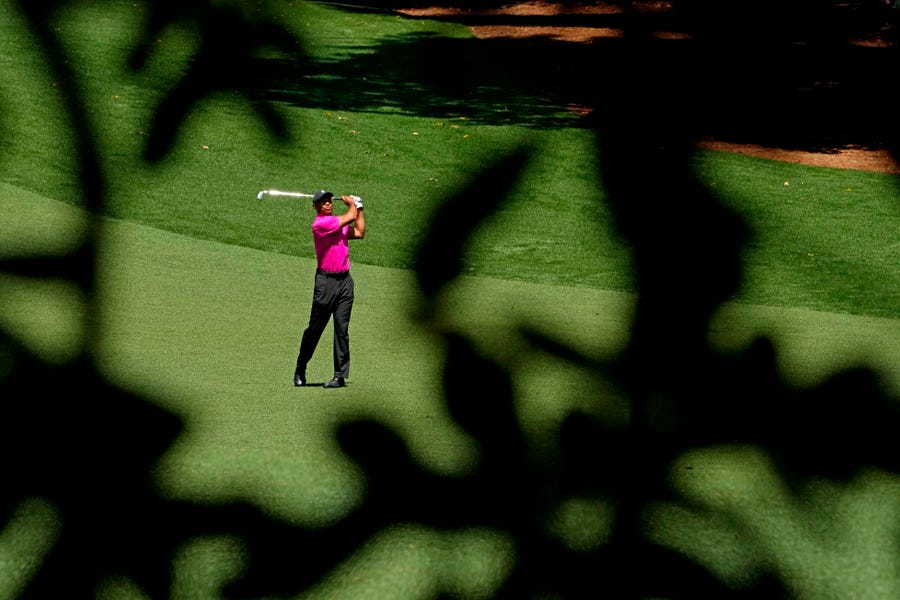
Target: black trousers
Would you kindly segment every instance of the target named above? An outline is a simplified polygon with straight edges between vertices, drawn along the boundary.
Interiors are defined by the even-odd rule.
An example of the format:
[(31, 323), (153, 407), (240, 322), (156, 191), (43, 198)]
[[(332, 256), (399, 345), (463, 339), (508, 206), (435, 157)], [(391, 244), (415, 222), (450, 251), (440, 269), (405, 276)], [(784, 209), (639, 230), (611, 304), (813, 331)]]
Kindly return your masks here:
[(354, 297), (354, 282), (349, 273), (335, 274), (316, 272), (312, 306), (308, 325), (302, 336), (297, 362), (297, 369), (305, 369), (316, 348), (329, 319), (333, 318), (333, 353), (334, 375), (346, 379), (349, 375), (350, 354), (349, 349), (349, 325)]

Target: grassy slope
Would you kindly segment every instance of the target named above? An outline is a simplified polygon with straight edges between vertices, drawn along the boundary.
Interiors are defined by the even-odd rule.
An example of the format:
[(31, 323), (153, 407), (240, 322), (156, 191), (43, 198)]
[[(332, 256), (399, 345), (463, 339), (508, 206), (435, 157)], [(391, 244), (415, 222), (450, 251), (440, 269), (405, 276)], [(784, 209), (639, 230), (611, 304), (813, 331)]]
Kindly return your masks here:
[[(305, 315), (312, 261), (207, 241), (116, 220), (107, 222), (103, 258), (102, 367), (115, 382), (184, 417), (187, 429), (160, 465), (159, 482), (165, 493), (205, 502), (247, 499), (292, 522), (327, 523), (353, 507), (362, 493), (353, 467), (336, 450), (331, 435), (335, 422), (356, 416), (370, 416), (388, 423), (405, 438), (417, 460), (440, 473), (464, 473), (476, 451), (445, 415), (438, 377), (439, 347), (409, 318), (418, 298), (409, 271), (361, 265), (355, 269), (359, 301), (353, 324), (354, 366), (349, 387), (337, 392), (315, 388), (297, 390), (289, 384), (293, 357)], [(586, 352), (611, 356), (626, 342), (631, 302), (628, 294), (483, 278), (463, 278), (450, 294), (449, 325), (475, 335), (485, 350), (516, 368), (519, 408), (525, 430), (536, 435), (553, 428), (571, 407), (613, 412), (622, 408), (590, 377), (572, 378), (571, 367), (529, 351), (512, 335), (495, 338), (520, 323), (541, 323)], [(880, 367), (900, 390), (900, 325), (894, 320), (787, 309), (729, 305), (712, 335), (723, 347), (737, 348), (758, 331), (777, 330), (786, 371), (799, 383), (813, 383), (849, 356)], [(352, 596), (357, 577), (390, 595), (415, 598), (435, 584), (437, 565), (453, 564), (471, 589), (489, 589), (509, 560), (505, 538), (461, 533), (455, 538), (413, 527), (387, 531), (353, 558), (320, 593), (339, 590)], [(78, 215), (65, 205), (4, 185), (0, 238), (19, 247), (62, 243), (77, 232)], [(4, 319), (19, 319), (14, 328), (39, 352), (52, 354), (66, 332), (77, 333), (76, 318), (53, 294), (4, 280), (0, 302)], [(713, 453), (684, 458), (702, 469), (719, 501), (737, 492), (728, 485), (752, 486), (766, 507), (789, 505), (771, 482), (771, 467), (761, 455)], [(729, 555), (723, 563), (719, 539), (710, 547), (681, 530), (692, 527), (676, 509), (660, 507), (653, 535), (699, 554), (726, 578), (740, 578), (740, 556)], [(785, 511), (759, 531), (806, 577), (822, 557), (812, 538), (796, 534), (798, 515)], [(862, 513), (890, 515), (891, 480), (865, 479), (853, 493)], [(235, 552), (208, 540), (192, 550), (201, 556), (183, 569), (207, 568)], [(323, 379), (331, 372), (326, 346), (311, 364), (311, 377)], [(449, 548), (464, 549), (483, 563), (447, 563)], [(840, 585), (852, 585), (855, 569), (837, 569)], [(707, 499), (694, 480), (683, 482), (685, 493)], [(412, 542), (423, 548), (416, 553), (397, 552)], [(730, 474), (724, 481), (716, 474), (722, 468)], [(874, 575), (891, 586), (889, 575)], [(512, 308), (499, 314), (497, 304)]]
[(745, 253), (746, 278), (741, 297), (753, 303), (780, 306), (801, 306), (828, 311), (896, 317), (900, 314), (900, 247), (897, 241), (900, 230), (900, 213), (897, 209), (898, 181), (897, 176), (859, 171), (818, 168), (716, 153), (702, 158), (698, 165), (698, 177), (749, 221), (754, 237)]
[[(72, 50), (97, 127), (110, 185), (110, 215), (191, 236), (290, 255), (309, 256), (312, 250), (305, 228), (310, 212), (304, 204), (287, 201), (256, 202), (255, 191), (269, 187), (312, 191), (322, 186), (362, 195), (368, 203), (373, 234), (355, 253), (356, 263), (398, 268), (411, 266), (418, 238), (434, 208), (495, 157), (525, 141), (538, 150), (496, 220), (486, 226), (469, 253), (467, 268), (475, 275), (631, 292), (632, 288), (628, 251), (617, 238), (594, 166), (596, 160), (590, 132), (578, 129), (535, 129), (518, 126), (477, 124), (463, 118), (402, 114), (366, 103), (360, 111), (331, 109), (326, 96), (318, 109), (282, 103), (288, 123), (300, 135), (294, 144), (278, 145), (260, 130), (244, 99), (222, 94), (198, 106), (187, 121), (171, 157), (151, 168), (139, 160), (153, 106), (182, 67), (190, 39), (175, 31), (165, 32), (146, 71), (128, 73), (123, 64), (140, 17), (131, 3), (122, 3), (118, 8), (82, 9), (66, 19), (62, 32)], [(805, 167), (715, 153), (701, 153), (697, 162), (697, 177), (750, 219), (757, 236), (747, 253), (747, 279), (736, 300), (757, 304), (805, 307), (823, 311), (896, 317), (900, 300), (900, 249), (897, 245), (896, 176)], [(26, 43), (11, 14), (3, 14), (0, 44), (9, 39), (2, 55), (16, 56), (22, 68), (0, 73), (0, 85), (8, 92), (0, 180), (61, 200), (78, 204), (65, 128), (50, 80), (43, 78), (33, 45)], [(464, 28), (381, 15), (343, 13), (315, 5), (302, 5), (285, 14), (284, 22), (306, 35), (317, 56), (339, 70), (368, 55), (368, 47), (419, 35), (464, 36)], [(351, 78), (348, 93), (367, 82)]]
[[(107, 365), (115, 379), (143, 389), (174, 410), (200, 420), (220, 413), (224, 401), (235, 420), (263, 418), (265, 427), (284, 427), (282, 419), (265, 417), (275, 402), (280, 410), (293, 410), (297, 393), (322, 394), (324, 390), (297, 391), (287, 385), (300, 332), (304, 325), (313, 261), (194, 239), (120, 221), (110, 221), (103, 256), (104, 323)], [(403, 427), (421, 427), (420, 418), (443, 415), (435, 366), (440, 357), (430, 338), (411, 319), (417, 300), (415, 285), (408, 271), (359, 265), (356, 269), (359, 303), (353, 326), (355, 357), (352, 379), (365, 383), (364, 389), (351, 386), (340, 410), (363, 410), (372, 398), (391, 398), (377, 409), (413, 419)], [(514, 335), (501, 336), (521, 323), (540, 323), (586, 351), (602, 355), (613, 355), (626, 341), (632, 297), (627, 294), (480, 278), (463, 278), (450, 294), (449, 325), (475, 335), (489, 352), (511, 359), (517, 344)], [(735, 348), (760, 333), (773, 334), (782, 348), (786, 372), (799, 384), (812, 384), (840, 365), (855, 362), (877, 366), (900, 387), (900, 347), (897, 343), (900, 327), (896, 320), (824, 313), (807, 310), (725, 305), (710, 335), (722, 348)], [(77, 332), (78, 311), (67, 311), (68, 302), (56, 303), (38, 287), (7, 285), (4, 290), (4, 320), (19, 319), (21, 334), (43, 355), (64, 356), (64, 332)], [(67, 206), (4, 186), (3, 238), (31, 244), (60, 243), (76, 221)], [(310, 368), (311, 377), (324, 380), (330, 373), (330, 355), (325, 344)], [(523, 369), (526, 384), (541, 388), (541, 398), (555, 387)], [(306, 405), (332, 411), (335, 405)], [(535, 415), (535, 423), (547, 419), (546, 415)], [(427, 442), (418, 451), (428, 453)]]
[[(406, 316), (417, 297), (407, 270), (410, 246), (396, 243), (415, 233), (429, 209), (495, 152), (532, 134), (518, 128), (480, 126), (423, 118), (295, 109), (289, 117), (310, 134), (300, 148), (272, 148), (260, 134), (241, 133), (250, 124), (240, 103), (228, 98), (199, 108), (173, 158), (155, 170), (133, 165), (146, 115), (146, 78), (104, 87), (104, 69), (87, 70), (99, 79), (95, 108), (111, 118), (100, 122), (110, 152), (115, 220), (109, 222), (103, 276), (105, 294), (103, 366), (114, 381), (185, 417), (186, 433), (161, 464), (160, 485), (169, 493), (206, 501), (245, 497), (294, 522), (333, 520), (360, 498), (355, 471), (334, 450), (330, 430), (336, 420), (365, 413), (387, 421), (405, 436), (418, 460), (441, 472), (461, 472), (473, 458), (473, 450), (444, 415), (436, 371), (440, 350)], [(897, 252), (890, 177), (787, 166), (710, 154), (702, 174), (740, 208), (770, 224), (750, 253), (750, 280), (743, 301), (782, 306), (725, 306), (711, 336), (722, 347), (741, 345), (759, 331), (776, 331), (788, 376), (811, 384), (836, 365), (859, 360), (878, 366), (900, 388), (897, 318), (859, 317), (808, 310), (811, 305), (837, 312), (896, 316)], [(517, 191), (508, 219), (528, 235), (507, 246), (480, 239), (470, 264), (481, 277), (464, 279), (451, 297), (453, 323), (485, 334), (510, 329), (495, 309), (499, 301), (514, 308), (508, 318), (553, 326), (586, 350), (608, 355), (620, 347), (627, 331), (630, 296), (614, 291), (628, 288), (627, 260), (613, 237), (581, 247), (574, 257), (558, 246), (568, 230), (546, 230), (555, 200), (575, 211), (597, 210), (591, 171), (571, 164), (589, 164), (590, 139), (584, 131), (550, 131), (535, 134), (546, 146)], [(374, 235), (354, 251), (360, 304), (353, 318), (354, 379), (337, 404), (320, 389), (296, 390), (287, 383), (308, 303), (309, 252), (296, 206), (271, 204), (262, 212), (251, 196), (262, 186), (305, 187), (331, 180), (338, 189), (369, 190)], [(48, 82), (37, 76), (16, 82), (18, 94), (5, 100), (4, 124), (15, 133), (3, 141), (0, 194), (0, 250), (63, 246), (81, 216), (59, 201), (76, 202), (66, 146)], [(761, 532), (803, 578), (824, 556), (813, 537), (796, 533), (803, 523), (758, 456), (710, 454), (692, 459), (706, 461), (714, 500), (728, 499), (741, 489), (752, 489), (770, 515)], [(434, 572), (448, 548), (467, 547), (486, 560), (503, 554), (504, 540), (470, 537), (454, 541), (418, 530), (389, 531), (351, 561), (350, 572), (396, 592), (414, 579), (418, 588), (402, 592), (412, 598), (434, 585)], [(4, 278), (0, 305), (3, 321), (50, 360), (66, 360), (82, 308), (66, 289)], [(522, 353), (518, 393), (524, 428), (536, 433), (550, 427), (573, 404), (593, 400), (603, 392), (552, 360)], [(860, 511), (874, 528), (869, 553), (879, 550), (878, 523), (891, 524), (893, 483), (868, 476), (841, 495), (844, 508)], [(573, 266), (599, 251), (615, 266), (589, 282), (594, 288), (565, 286), (566, 281), (547, 277), (548, 266)], [(837, 578), (868, 577), (895, 586), (890, 572), (856, 570), (833, 546)], [(662, 516), (661, 540), (683, 526), (682, 542), (693, 528), (676, 513)], [(322, 347), (310, 374), (324, 379), (330, 369), (327, 348)], [(423, 541), (423, 555), (389, 554), (410, 540)], [(102, 33), (124, 44), (129, 30), (108, 24)], [(694, 551), (714, 564), (722, 540)], [(470, 586), (490, 586), (490, 575), (469, 570)], [(499, 349), (484, 335), (484, 346), (504, 357), (516, 340)], [(329, 149), (315, 161), (301, 151), (309, 146)], [(328, 144), (342, 135), (354, 141), (345, 147)], [(725, 556), (740, 568), (740, 547)], [(390, 574), (401, 564), (417, 576)], [(525, 281), (506, 281), (530, 266)], [(325, 584), (345, 589), (350, 576)], [(862, 552), (846, 538), (851, 558)], [(16, 55), (32, 61), (26, 44)], [(822, 489), (822, 509), (833, 494)], [(836, 298), (821, 290), (844, 288)]]

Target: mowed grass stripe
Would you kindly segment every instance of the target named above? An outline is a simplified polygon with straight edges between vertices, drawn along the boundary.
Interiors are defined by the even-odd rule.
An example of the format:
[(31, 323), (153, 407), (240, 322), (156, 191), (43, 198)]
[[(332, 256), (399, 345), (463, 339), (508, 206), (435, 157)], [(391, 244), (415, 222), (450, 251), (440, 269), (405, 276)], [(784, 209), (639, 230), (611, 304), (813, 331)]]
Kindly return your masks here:
[[(381, 14), (349, 12), (316, 3), (301, 3), (280, 14), (276, 22), (303, 36), (317, 63), (308, 87), (297, 64), (268, 84), (294, 136), (282, 146), (266, 135), (247, 100), (238, 94), (216, 94), (192, 108), (167, 159), (151, 167), (141, 159), (155, 108), (189, 62), (197, 33), (166, 31), (145, 70), (130, 72), (125, 59), (140, 31), (141, 9), (132, 3), (79, 6), (66, 11), (60, 32), (76, 77), (82, 82), (107, 180), (106, 215), (196, 237), (302, 257), (311, 255), (311, 241), (285, 226), (298, 215), (294, 202), (253, 202), (258, 189), (274, 187), (310, 192), (321, 186), (363, 196), (372, 212), (371, 226), (382, 229), (356, 251), (356, 262), (403, 269), (413, 264), (413, 245), (442, 201), (460, 191), (493, 160), (526, 143), (535, 151), (507, 196), (494, 219), (484, 221), (465, 259), (466, 270), (477, 275), (542, 283), (635, 291), (629, 254), (619, 233), (597, 169), (600, 159), (593, 131), (576, 127), (541, 127), (540, 113), (551, 107), (538, 98), (505, 93), (502, 106), (488, 96), (454, 98), (454, 85), (426, 85), (453, 72), (417, 68), (429, 64), (428, 39), (476, 44), (464, 26)], [(809, 167), (717, 152), (699, 152), (693, 168), (698, 182), (745, 218), (754, 235), (744, 250), (745, 282), (733, 299), (750, 303), (897, 318), (900, 299), (900, 248), (897, 244), (897, 177), (893, 175)], [(0, 180), (76, 205), (82, 199), (65, 112), (44, 69), (40, 46), (9, 7), (2, 7), (0, 17), (0, 57), (19, 68), (0, 71), (0, 87), (7, 91), (6, 151)], [(471, 81), (475, 89), (495, 88), (507, 79), (488, 52), (477, 61), (486, 70)], [(362, 68), (374, 74), (361, 89), (334, 89), (329, 82), (354, 81)], [(388, 98), (358, 93), (389, 88)], [(477, 114), (453, 110), (457, 99)], [(410, 95), (408, 86), (425, 85), (425, 91)]]
[[(116, 382), (184, 417), (186, 433), (164, 461), (162, 483), (171, 494), (220, 500), (244, 496), (292, 519), (320, 521), (334, 518), (360, 498), (355, 472), (336, 450), (331, 430), (338, 420), (363, 416), (381, 419), (403, 434), (417, 458), (440, 472), (464, 472), (476, 451), (446, 416), (440, 379), (441, 346), (433, 333), (412, 319), (419, 300), (412, 272), (357, 264), (354, 269), (358, 297), (351, 329), (353, 366), (346, 390), (296, 389), (289, 383), (294, 359), (307, 315), (314, 261), (206, 241), (122, 221), (106, 220), (102, 264), (102, 369)], [(470, 334), (483, 351), (514, 369), (523, 428), (536, 433), (553, 427), (574, 406), (590, 408), (605, 396), (596, 379), (550, 357), (534, 354), (514, 334), (520, 324), (536, 324), (582, 351), (599, 357), (612, 356), (626, 344), (633, 296), (621, 293), (465, 276), (449, 290), (441, 326)], [(858, 363), (877, 366), (900, 389), (900, 337), (896, 320), (732, 304), (724, 306), (710, 336), (723, 349), (741, 348), (759, 334), (773, 335), (787, 377), (800, 384), (813, 384), (839, 366)], [(4, 282), (0, 315), (30, 315), (12, 326), (40, 352), (59, 346), (80, 311), (55, 312), (63, 303), (46, 300), (56, 292)], [(6, 194), (2, 235), (8, 242), (18, 235), (28, 245), (74, 236), (70, 206), (28, 194)], [(309, 370), (311, 381), (325, 381), (331, 374), (331, 333), (327, 330)], [(57, 210), (67, 217), (51, 217)]]

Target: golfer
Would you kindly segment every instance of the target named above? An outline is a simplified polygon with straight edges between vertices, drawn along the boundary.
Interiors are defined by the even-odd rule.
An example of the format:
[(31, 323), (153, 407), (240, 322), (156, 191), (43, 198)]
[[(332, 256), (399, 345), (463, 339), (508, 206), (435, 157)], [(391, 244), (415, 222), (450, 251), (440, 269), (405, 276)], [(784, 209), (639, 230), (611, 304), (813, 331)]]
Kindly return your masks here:
[(348, 240), (364, 238), (366, 228), (362, 200), (356, 196), (342, 196), (341, 200), (348, 208), (342, 215), (333, 215), (333, 193), (321, 190), (314, 194), (312, 206), (316, 212), (312, 227), (317, 263), (312, 306), (308, 325), (302, 336), (293, 382), (295, 386), (307, 385), (306, 367), (314, 352), (329, 319), (333, 317), (333, 352), (334, 374), (332, 379), (324, 384), (325, 389), (343, 387), (349, 374), (350, 355), (349, 350), (349, 324), (354, 297), (354, 283), (350, 273), (349, 249)]

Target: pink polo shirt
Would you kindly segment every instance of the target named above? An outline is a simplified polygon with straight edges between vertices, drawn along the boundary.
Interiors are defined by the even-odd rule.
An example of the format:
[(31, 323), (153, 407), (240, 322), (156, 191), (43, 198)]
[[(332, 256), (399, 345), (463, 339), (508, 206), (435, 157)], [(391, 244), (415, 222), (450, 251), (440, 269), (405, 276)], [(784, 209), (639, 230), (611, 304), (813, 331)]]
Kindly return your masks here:
[(341, 226), (338, 216), (317, 216), (312, 223), (312, 228), (317, 258), (318, 268), (327, 272), (341, 272), (348, 271), (350, 267), (348, 237), (350, 225)]

